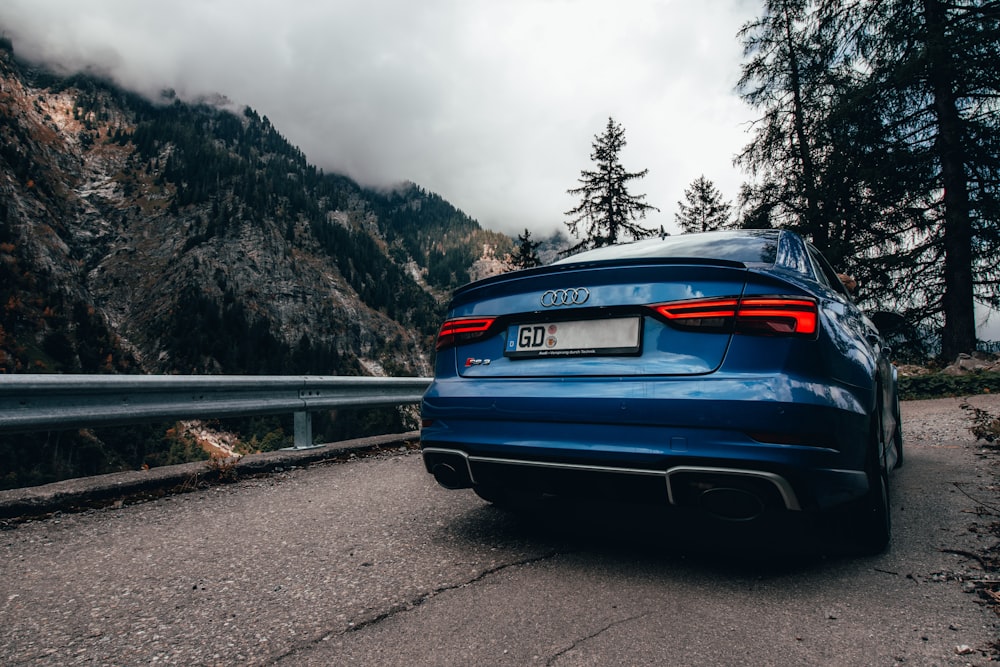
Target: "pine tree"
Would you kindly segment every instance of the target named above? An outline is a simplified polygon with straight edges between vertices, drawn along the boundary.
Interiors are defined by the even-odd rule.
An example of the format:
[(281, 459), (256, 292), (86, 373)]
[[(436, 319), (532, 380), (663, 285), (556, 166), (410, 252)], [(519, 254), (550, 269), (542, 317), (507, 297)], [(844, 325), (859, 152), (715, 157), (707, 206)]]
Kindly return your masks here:
[(1000, 224), (1000, 116), (997, 101), (1000, 97), (1000, 14), (997, 3), (978, 0), (887, 0), (878, 3), (835, 0), (764, 0), (764, 15), (741, 31), (747, 58), (740, 84), (744, 99), (764, 113), (757, 123), (754, 139), (738, 159), (757, 179), (741, 192), (744, 226), (778, 226), (794, 229), (810, 237), (835, 265), (861, 278), (860, 301), (901, 313), (911, 326), (933, 327), (941, 332), (941, 355), (947, 360), (976, 348), (974, 302), (1000, 306)]
[(537, 253), (537, 249), (542, 243), (530, 240), (531, 234), (529, 230), (525, 228), (523, 235), (518, 235), (518, 243), (516, 251), (508, 256), (510, 265), (515, 269), (522, 269), (535, 267), (541, 265), (541, 261)]
[(881, 141), (910, 159), (910, 170), (928, 179), (918, 206), (912, 206), (919, 240), (928, 248), (921, 258), (934, 275), (931, 297), (941, 325), (941, 357), (948, 361), (976, 348), (975, 300), (995, 308), (1000, 304), (1000, 269), (995, 261), (1000, 249), (1000, 140), (1000, 68), (1000, 6), (979, 0), (895, 0), (879, 3), (867, 11), (846, 12), (827, 0), (829, 16), (843, 19), (853, 40), (849, 43), (870, 66), (865, 93), (884, 121), (885, 131)]
[(568, 190), (569, 194), (582, 197), (580, 204), (565, 214), (573, 219), (566, 223), (570, 231), (576, 238), (580, 238), (581, 225), (585, 226), (585, 235), (580, 242), (562, 253), (571, 254), (584, 250), (619, 243), (626, 236), (636, 240), (649, 237), (654, 233), (636, 223), (637, 219), (643, 219), (650, 210), (660, 210), (644, 202), (645, 195), (633, 195), (628, 192), (628, 182), (647, 176), (648, 169), (637, 172), (627, 172), (621, 164), (619, 154), (626, 144), (623, 127), (609, 117), (605, 132), (595, 137), (591, 159), (596, 164), (596, 170), (581, 170), (580, 187)]
[(749, 217), (794, 229), (810, 237), (821, 251), (827, 252), (829, 228), (822, 211), (815, 163), (824, 153), (823, 134), (816, 129), (822, 122), (831, 90), (835, 84), (828, 66), (830, 51), (818, 43), (810, 28), (810, 0), (764, 0), (764, 16), (744, 26), (740, 32), (746, 58), (739, 87), (744, 99), (752, 106), (763, 109), (765, 115), (755, 123), (756, 137), (736, 159), (762, 181), (744, 189), (742, 205)]
[(712, 231), (730, 226), (731, 203), (722, 200), (721, 194), (712, 182), (701, 174), (684, 193), (687, 203), (678, 202), (679, 212), (675, 215), (675, 219), (685, 233)]

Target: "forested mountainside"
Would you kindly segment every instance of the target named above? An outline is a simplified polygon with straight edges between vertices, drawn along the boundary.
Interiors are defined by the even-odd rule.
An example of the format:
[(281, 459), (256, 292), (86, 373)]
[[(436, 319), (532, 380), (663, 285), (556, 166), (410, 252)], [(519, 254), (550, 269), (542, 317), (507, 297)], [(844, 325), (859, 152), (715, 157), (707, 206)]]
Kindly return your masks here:
[(8, 50), (0, 52), (0, 194), (0, 327), (0, 370), (7, 372), (97, 372), (427, 374), (429, 341), (440, 318), (440, 296), (467, 279), (485, 247), (503, 254), (512, 247), (509, 237), (487, 231), (441, 198), (410, 184), (388, 194), (365, 189), (345, 177), (321, 173), (262, 116), (250, 109), (234, 111), (223, 108), (224, 101), (192, 105), (168, 98), (158, 105), (89, 77), (62, 78), (23, 67)]
[[(488, 231), (440, 197), (409, 183), (387, 193), (364, 188), (346, 177), (321, 172), (262, 115), (218, 99), (189, 105), (167, 93), (155, 103), (89, 76), (62, 77), (19, 63), (8, 40), (0, 44), (0, 373), (159, 373), (429, 375), (432, 341), (450, 288), (500, 269), (498, 260), (514, 247), (510, 237)], [(142, 450), (117, 456), (128, 467), (143, 462)], [(26, 462), (0, 459), (8, 471)]]

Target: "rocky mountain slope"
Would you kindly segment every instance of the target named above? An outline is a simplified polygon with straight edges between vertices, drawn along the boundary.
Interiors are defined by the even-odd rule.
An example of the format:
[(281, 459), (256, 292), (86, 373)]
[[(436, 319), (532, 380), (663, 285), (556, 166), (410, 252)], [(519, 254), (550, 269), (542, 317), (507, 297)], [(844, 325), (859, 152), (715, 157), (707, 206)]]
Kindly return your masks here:
[(63, 78), (19, 64), (7, 42), (0, 49), (0, 372), (126, 372), (428, 375), (430, 348), (447, 290), (483, 272), (497, 271), (512, 239), (489, 231), (436, 195), (409, 183), (392, 192), (374, 192), (343, 177), (319, 171), (264, 118), (251, 109), (238, 109), (222, 99), (187, 105), (166, 94), (154, 103), (90, 77)]

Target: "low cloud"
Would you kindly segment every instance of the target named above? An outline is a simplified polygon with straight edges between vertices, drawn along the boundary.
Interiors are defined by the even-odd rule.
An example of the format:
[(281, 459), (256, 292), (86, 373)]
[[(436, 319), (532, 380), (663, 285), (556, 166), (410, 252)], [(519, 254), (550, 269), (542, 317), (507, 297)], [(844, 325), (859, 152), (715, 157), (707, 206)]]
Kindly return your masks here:
[(628, 145), (621, 155), (625, 169), (650, 171), (634, 188), (662, 211), (646, 220), (650, 227), (673, 227), (673, 214), (684, 189), (701, 174), (714, 181), (727, 198), (735, 198), (742, 179), (731, 161), (749, 139), (745, 124), (754, 116), (734, 92), (742, 56), (736, 30), (760, 11), (760, 3), (747, 0), (641, 0), (617, 5), (597, 0), (485, 0), (253, 2), (242, 0), (182, 0), (158, 4), (119, 0), (82, 3), (63, 0), (5, 0), (0, 5), (0, 32), (11, 38), (19, 55), (69, 71), (88, 70), (105, 73), (122, 85), (152, 97), (171, 87), (185, 100), (217, 94), (258, 110), (323, 170), (346, 174), (366, 185), (383, 186), (409, 180), (443, 196), (488, 227), (514, 234), (526, 227), (541, 235), (563, 227), (564, 213), (576, 203), (565, 191), (575, 185), (581, 169), (590, 167), (591, 142), (612, 115), (625, 128)]

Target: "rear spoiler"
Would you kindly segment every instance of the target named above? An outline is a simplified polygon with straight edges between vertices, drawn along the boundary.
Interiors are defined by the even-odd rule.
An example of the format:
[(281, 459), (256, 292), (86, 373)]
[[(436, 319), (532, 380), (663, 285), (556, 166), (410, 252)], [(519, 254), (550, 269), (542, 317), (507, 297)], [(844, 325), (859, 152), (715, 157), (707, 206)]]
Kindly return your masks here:
[(540, 275), (561, 273), (599, 267), (632, 266), (683, 265), (716, 266), (739, 269), (746, 269), (749, 265), (743, 262), (721, 259), (673, 257), (669, 258), (635, 258), (617, 259), (583, 262), (572, 262), (553, 264), (514, 271), (493, 276), (469, 283), (458, 288), (453, 293), (453, 298), (481, 288), (496, 284), (525, 279)]

